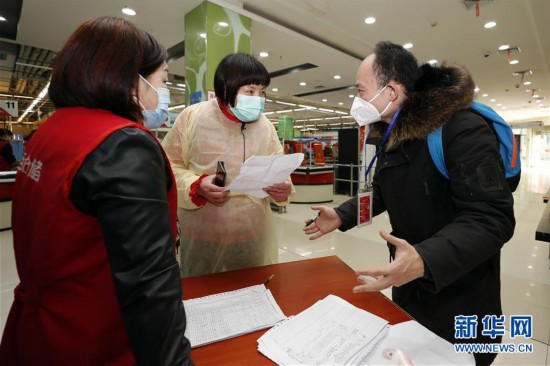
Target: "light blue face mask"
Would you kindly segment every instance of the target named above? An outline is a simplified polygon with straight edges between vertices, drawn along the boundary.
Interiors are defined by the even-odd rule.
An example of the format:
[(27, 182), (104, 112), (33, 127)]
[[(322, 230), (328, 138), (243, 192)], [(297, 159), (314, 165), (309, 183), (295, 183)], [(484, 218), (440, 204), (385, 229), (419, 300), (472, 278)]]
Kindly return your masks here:
[(230, 107), (232, 112), (240, 121), (245, 122), (252, 122), (258, 120), (261, 114), (263, 113), (265, 104), (265, 97), (242, 95), (244, 94), (237, 94), (237, 102), (235, 107)]
[(141, 79), (157, 92), (158, 96), (158, 104), (155, 110), (146, 110), (141, 102), (140, 103), (144, 111), (142, 111), (144, 119), (143, 123), (146, 128), (150, 129), (154, 129), (158, 128), (168, 119), (169, 113), (168, 109), (170, 104), (170, 93), (167, 88), (155, 87), (146, 80), (143, 76), (139, 75)]

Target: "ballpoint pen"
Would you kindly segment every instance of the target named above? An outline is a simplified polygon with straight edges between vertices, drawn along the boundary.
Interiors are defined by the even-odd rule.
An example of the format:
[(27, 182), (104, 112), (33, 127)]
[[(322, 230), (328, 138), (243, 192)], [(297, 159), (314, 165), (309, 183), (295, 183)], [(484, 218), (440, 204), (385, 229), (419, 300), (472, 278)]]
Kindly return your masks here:
[(321, 212), (319, 211), (317, 216), (315, 218), (311, 219), (308, 221), (306, 223), (305, 227), (309, 226), (310, 225), (314, 222), (316, 221), (316, 219), (320, 216)]
[(271, 280), (274, 276), (274, 274), (270, 274), (272, 275), (264, 282), (264, 286), (266, 286)]

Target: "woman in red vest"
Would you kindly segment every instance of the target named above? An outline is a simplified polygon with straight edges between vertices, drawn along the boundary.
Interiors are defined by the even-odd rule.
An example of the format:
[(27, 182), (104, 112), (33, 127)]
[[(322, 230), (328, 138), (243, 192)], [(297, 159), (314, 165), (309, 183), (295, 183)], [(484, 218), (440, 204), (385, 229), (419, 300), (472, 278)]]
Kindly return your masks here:
[(86, 22), (76, 30), (54, 61), (49, 96), (58, 109), (38, 130), (29, 144), (17, 175), (14, 189), (12, 223), (15, 254), (20, 283), (15, 290), (15, 297), (0, 346), (0, 365), (190, 365), (190, 345), (184, 334), (186, 324), (178, 266), (173, 254), (176, 223), (176, 200), (175, 181), (163, 149), (144, 125), (154, 126), (167, 117), (169, 95), (165, 85), (167, 80), (166, 51), (154, 38), (123, 19), (104, 17)]

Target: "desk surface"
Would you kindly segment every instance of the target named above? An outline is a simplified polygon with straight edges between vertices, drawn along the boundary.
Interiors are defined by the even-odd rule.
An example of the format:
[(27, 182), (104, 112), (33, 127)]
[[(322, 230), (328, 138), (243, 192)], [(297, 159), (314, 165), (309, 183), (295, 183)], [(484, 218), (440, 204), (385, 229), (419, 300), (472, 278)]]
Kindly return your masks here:
[[(267, 286), (271, 291), (275, 299), (286, 316), (295, 315), (322, 299), (331, 294), (341, 297), (353, 305), (377, 315), (387, 320), (392, 324), (396, 324), (412, 318), (390, 300), (379, 292), (354, 294), (351, 289), (357, 284), (355, 272), (336, 256), (320, 258), (265, 266), (216, 274), (182, 279), (184, 299), (194, 298), (237, 289), (262, 283), (274, 273), (274, 276)], [(238, 337), (193, 349), (190, 355), (196, 365), (274, 365), (271, 361), (260, 353), (257, 349), (257, 339), (267, 330), (262, 330)]]

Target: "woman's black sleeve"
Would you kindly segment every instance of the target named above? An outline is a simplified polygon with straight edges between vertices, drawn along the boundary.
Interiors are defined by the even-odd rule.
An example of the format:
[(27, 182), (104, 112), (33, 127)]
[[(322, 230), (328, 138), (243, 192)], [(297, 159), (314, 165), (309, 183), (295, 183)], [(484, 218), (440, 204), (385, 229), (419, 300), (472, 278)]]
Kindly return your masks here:
[(138, 365), (191, 365), (190, 354), (190, 344), (184, 335), (186, 323), (178, 265), (173, 252), (174, 246), (167, 193), (168, 188), (172, 184), (161, 149), (152, 136), (138, 129), (126, 128), (112, 134), (87, 157), (73, 181), (70, 197), (76, 208), (84, 213), (98, 217), (104, 234), (108, 257), (111, 264), (116, 293), (125, 327)]

